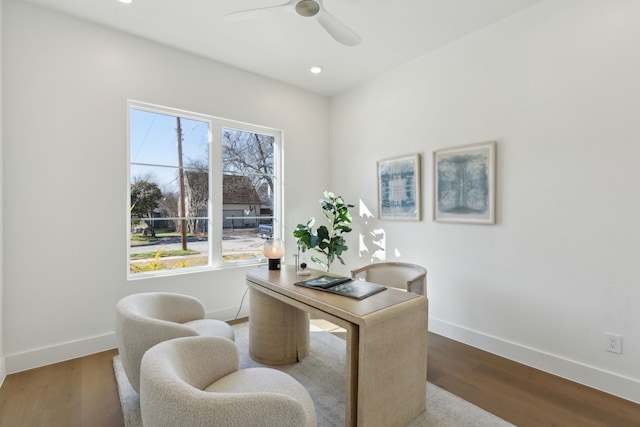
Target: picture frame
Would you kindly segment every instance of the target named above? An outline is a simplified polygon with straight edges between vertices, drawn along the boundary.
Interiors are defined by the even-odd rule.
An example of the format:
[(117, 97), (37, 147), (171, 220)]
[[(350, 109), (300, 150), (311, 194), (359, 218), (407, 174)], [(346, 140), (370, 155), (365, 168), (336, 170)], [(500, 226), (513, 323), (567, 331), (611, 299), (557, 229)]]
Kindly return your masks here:
[(482, 224), (495, 224), (496, 152), (496, 141), (483, 142), (441, 149), (433, 151), (433, 221), (440, 222)]
[(378, 213), (380, 220), (398, 220), (421, 221), (421, 184), (420, 153), (419, 153), (377, 161), (378, 189)]

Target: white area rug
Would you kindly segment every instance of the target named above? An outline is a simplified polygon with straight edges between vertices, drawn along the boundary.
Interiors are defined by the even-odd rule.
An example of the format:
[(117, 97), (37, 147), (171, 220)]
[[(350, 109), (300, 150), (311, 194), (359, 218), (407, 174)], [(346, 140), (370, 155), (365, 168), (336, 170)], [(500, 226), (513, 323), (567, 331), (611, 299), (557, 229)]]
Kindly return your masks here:
[[(310, 355), (300, 363), (275, 367), (289, 374), (305, 385), (315, 403), (319, 427), (343, 427), (345, 412), (345, 390), (344, 376), (346, 349), (345, 341), (327, 332), (321, 331), (312, 331)], [(494, 427), (511, 426), (513, 425), (444, 390), (430, 383), (426, 383), (427, 395), (427, 410), (410, 423), (408, 427), (424, 427), (428, 426), (447, 427)], [(131, 386), (124, 371), (118, 355), (113, 360), (126, 427), (142, 427), (139, 404), (139, 396)], [(236, 341), (241, 355), (240, 368), (263, 366), (248, 357), (248, 322), (234, 326)]]

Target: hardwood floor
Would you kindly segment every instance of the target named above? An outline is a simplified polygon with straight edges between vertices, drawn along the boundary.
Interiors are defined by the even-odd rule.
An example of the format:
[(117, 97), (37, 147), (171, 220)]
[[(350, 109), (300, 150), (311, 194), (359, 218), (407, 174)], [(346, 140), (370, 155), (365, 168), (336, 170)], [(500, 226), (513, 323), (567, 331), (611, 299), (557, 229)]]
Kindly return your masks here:
[(428, 356), (428, 380), (433, 383), (518, 426), (527, 426), (634, 427), (640, 426), (640, 405), (540, 371), (434, 334), (430, 334)]
[[(518, 426), (525, 427), (553, 426), (612, 427), (640, 426), (640, 405), (567, 381), (431, 333), (429, 337), (428, 370), (429, 381)], [(0, 389), (0, 427), (73, 427), (78, 426), (103, 427), (119, 427), (124, 425), (112, 364), (116, 349), (8, 376)], [(320, 327), (340, 335), (339, 330), (331, 324), (317, 323)]]
[[(640, 405), (546, 373), (435, 334), (430, 333), (428, 340), (428, 381), (520, 427), (640, 427)], [(323, 320), (315, 320), (313, 324), (338, 336), (344, 336), (344, 330)]]
[(8, 375), (0, 389), (0, 427), (72, 427), (76, 426), (109, 427), (123, 426), (124, 423), (117, 388), (112, 366), (112, 359), (117, 353), (116, 349), (31, 370)]

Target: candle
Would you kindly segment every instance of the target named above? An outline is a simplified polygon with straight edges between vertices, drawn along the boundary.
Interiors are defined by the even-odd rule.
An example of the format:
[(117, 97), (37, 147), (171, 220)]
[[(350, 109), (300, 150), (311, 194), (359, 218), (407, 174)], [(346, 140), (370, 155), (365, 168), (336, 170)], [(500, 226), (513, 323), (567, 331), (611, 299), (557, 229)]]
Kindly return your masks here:
[(284, 254), (284, 248), (281, 248), (276, 246), (272, 246), (268, 252), (267, 257), (271, 259), (273, 259), (282, 258)]
[(279, 239), (274, 240), (269, 240), (265, 243), (264, 248), (264, 254), (269, 260), (269, 270), (280, 270), (280, 260), (284, 255), (284, 247), (283, 242)]

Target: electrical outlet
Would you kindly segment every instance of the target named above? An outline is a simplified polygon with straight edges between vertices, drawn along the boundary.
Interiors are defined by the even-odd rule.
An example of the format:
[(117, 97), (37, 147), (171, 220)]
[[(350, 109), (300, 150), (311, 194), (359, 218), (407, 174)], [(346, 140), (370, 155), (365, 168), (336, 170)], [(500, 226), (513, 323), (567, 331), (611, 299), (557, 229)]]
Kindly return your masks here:
[(605, 333), (605, 350), (611, 352), (619, 354), (623, 353), (622, 352), (622, 336), (616, 334), (610, 333)]

